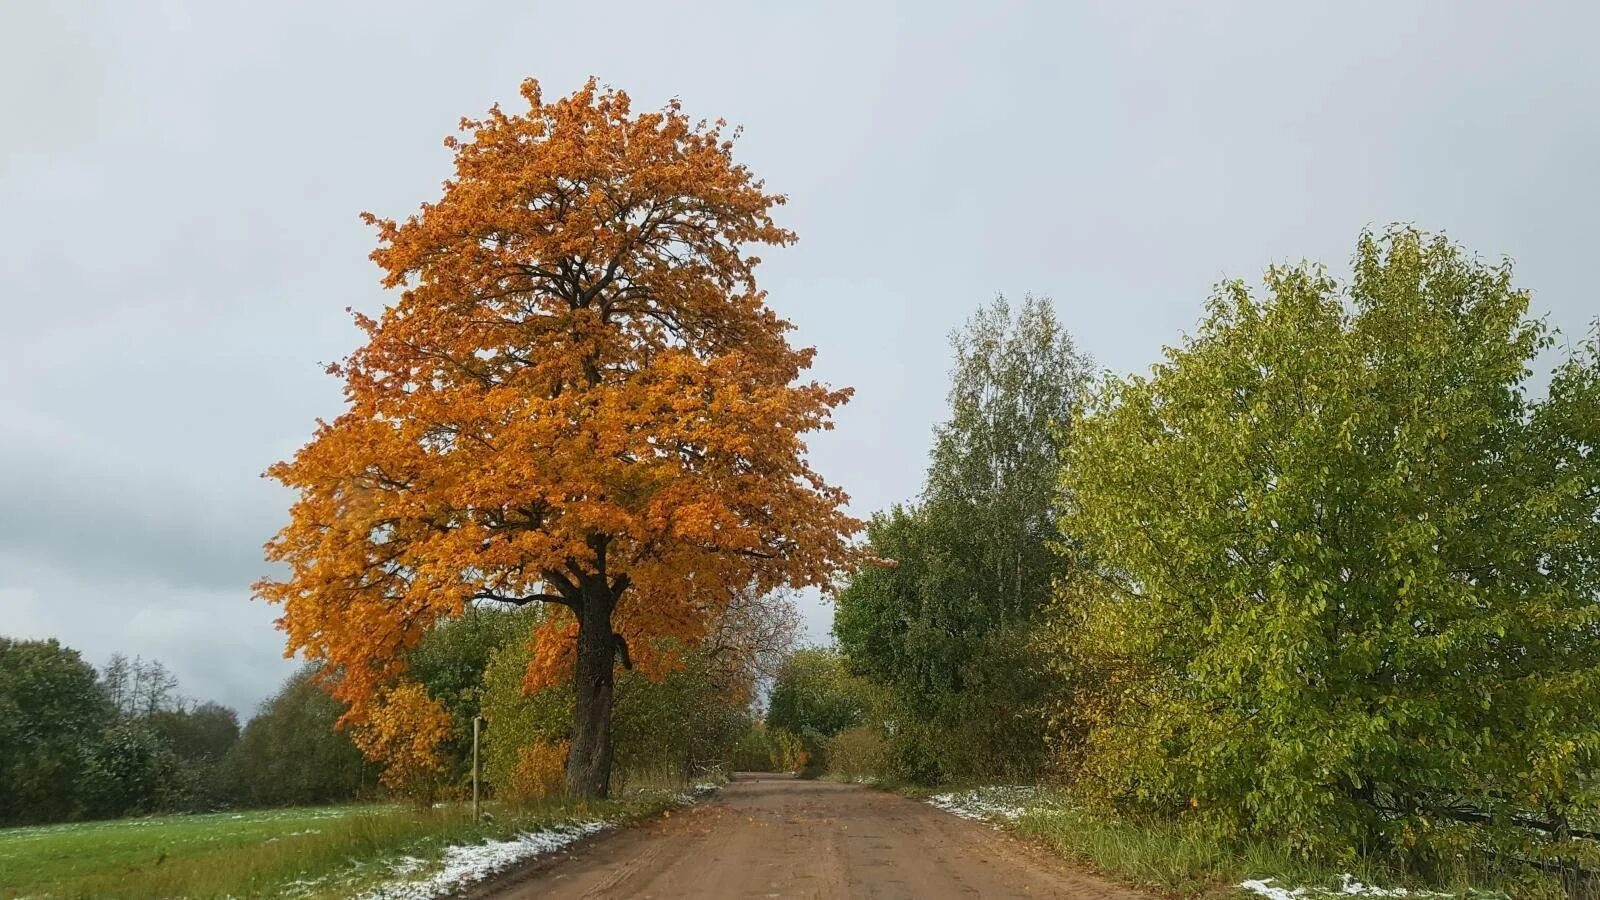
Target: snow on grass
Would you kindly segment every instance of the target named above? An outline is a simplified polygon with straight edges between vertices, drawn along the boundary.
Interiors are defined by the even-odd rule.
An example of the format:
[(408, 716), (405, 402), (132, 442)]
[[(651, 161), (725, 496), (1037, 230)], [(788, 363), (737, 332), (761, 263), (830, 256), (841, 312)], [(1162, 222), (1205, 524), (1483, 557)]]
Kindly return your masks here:
[(1244, 890), (1272, 900), (1312, 900), (1316, 898), (1344, 898), (1348, 897), (1369, 898), (1445, 898), (1461, 896), (1473, 898), (1497, 898), (1505, 895), (1476, 892), (1464, 895), (1398, 888), (1387, 889), (1364, 884), (1348, 873), (1340, 876), (1340, 885), (1336, 888), (1304, 887), (1291, 888), (1275, 884), (1273, 878), (1246, 880), (1238, 886)]
[[(583, 838), (612, 827), (612, 822), (590, 821), (554, 825), (538, 831), (521, 833), (507, 840), (446, 847), (440, 870), (428, 876), (389, 882), (363, 895), (363, 900), (429, 900), (449, 894), (535, 856), (564, 848)], [(412, 864), (403, 866), (408, 871), (418, 866)]]
[(680, 805), (691, 805), (705, 798), (716, 791), (723, 785), (719, 782), (703, 781), (694, 784), (684, 791), (677, 793), (676, 798)]
[(963, 818), (987, 822), (1014, 821), (1024, 814), (1030, 801), (1036, 796), (1036, 790), (1029, 786), (987, 786), (968, 790), (935, 795), (927, 797), (927, 802), (935, 807)]

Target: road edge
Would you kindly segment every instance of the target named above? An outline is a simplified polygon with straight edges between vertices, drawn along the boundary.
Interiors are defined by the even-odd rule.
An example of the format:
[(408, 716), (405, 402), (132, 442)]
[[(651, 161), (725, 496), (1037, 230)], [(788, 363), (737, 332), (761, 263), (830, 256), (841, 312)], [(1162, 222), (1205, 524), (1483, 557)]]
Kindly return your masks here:
[(557, 849), (531, 857), (464, 887), (440, 896), (435, 900), (486, 900), (522, 882), (543, 874), (551, 868), (633, 830), (662, 820), (675, 811), (693, 808), (712, 801), (720, 795), (727, 782), (723, 782), (689, 796), (688, 802), (663, 809), (655, 814), (612, 825)]

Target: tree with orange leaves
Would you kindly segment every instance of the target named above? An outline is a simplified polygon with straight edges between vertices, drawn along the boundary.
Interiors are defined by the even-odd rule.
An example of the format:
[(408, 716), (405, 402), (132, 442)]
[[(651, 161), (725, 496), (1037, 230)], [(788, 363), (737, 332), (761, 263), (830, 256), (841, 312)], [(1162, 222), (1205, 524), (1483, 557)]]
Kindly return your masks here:
[(267, 474), (299, 492), (288, 524), (266, 547), (269, 559), (287, 564), (287, 577), (259, 582), (256, 593), (281, 607), (289, 649), (328, 663), (330, 690), (350, 705), (349, 724), (392, 734), (406, 716), (432, 728), (441, 715), (406, 685), (404, 653), (433, 625), (476, 601), (550, 604), (532, 681), (564, 668), (574, 681), (576, 704), (565, 778), (571, 794), (605, 796), (612, 758), (610, 720), (615, 665), (650, 664), (656, 638), (696, 642), (738, 591), (826, 585), (851, 556), (846, 540), (860, 525), (843, 511), (845, 494), (825, 482), (806, 462), (803, 434), (831, 427), (831, 413), (851, 392), (800, 380), (815, 352), (788, 344), (791, 325), (771, 311), (756, 283), (750, 245), (787, 245), (795, 239), (769, 216), (784, 200), (734, 160), (725, 123), (690, 122), (675, 100), (660, 112), (633, 114), (627, 95), (591, 81), (571, 96), (547, 103), (532, 79), (521, 86), (528, 112), (462, 120), (463, 138), (447, 138), (456, 166), (439, 199), (402, 222), (365, 215), (380, 235), (374, 258), (401, 296), (377, 318), (355, 316), (368, 341), (330, 372), (344, 378), (348, 410)]

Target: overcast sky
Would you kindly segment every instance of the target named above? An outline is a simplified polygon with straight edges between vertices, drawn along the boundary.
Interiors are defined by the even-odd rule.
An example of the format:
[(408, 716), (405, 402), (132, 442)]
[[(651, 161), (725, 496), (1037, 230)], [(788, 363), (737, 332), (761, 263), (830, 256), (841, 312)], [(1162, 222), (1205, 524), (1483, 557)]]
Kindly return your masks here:
[[(357, 343), (345, 306), (375, 311), (384, 303), (360, 210), (399, 217), (436, 195), (449, 163), (441, 141), (462, 115), (517, 101), (518, 82), (531, 74), (554, 97), (595, 73), (650, 108), (678, 96), (689, 112), (745, 125), (738, 156), (791, 200), (780, 220), (801, 235), (796, 247), (765, 254), (770, 301), (818, 351), (819, 377), (858, 388), (836, 431), (812, 442), (817, 465), (867, 513), (917, 491), (931, 427), (944, 407), (947, 332), (995, 292), (1048, 294), (1083, 347), (1111, 370), (1143, 369), (1196, 320), (1210, 285), (1225, 276), (1255, 277), (1270, 262), (1320, 258), (1342, 273), (1360, 228), (1401, 220), (1444, 231), (1488, 257), (1512, 256), (1539, 312), (1572, 335), (1600, 310), (1591, 275), (1600, 206), (1600, 5), (1486, 2), (1180, 4), (982, 3), (426, 3), (4, 0), (0, 5), (0, 613), (0, 634), (60, 638), (99, 665), (116, 650), (164, 659), (190, 694), (250, 710), (288, 671), (270, 608), (249, 599), (248, 585), (265, 571), (259, 546), (283, 522), (289, 497), (258, 474), (306, 440), (315, 418), (340, 411), (339, 384), (320, 369)], [(808, 609), (814, 637), (826, 636), (828, 610)]]

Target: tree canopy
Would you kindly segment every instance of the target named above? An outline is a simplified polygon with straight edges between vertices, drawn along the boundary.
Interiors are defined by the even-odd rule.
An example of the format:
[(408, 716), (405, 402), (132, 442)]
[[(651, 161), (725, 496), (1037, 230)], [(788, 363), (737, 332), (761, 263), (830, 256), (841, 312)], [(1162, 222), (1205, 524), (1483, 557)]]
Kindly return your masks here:
[(1216, 290), (1202, 325), (1147, 376), (1109, 377), (1094, 392), (1065, 455), (1063, 529), (1075, 547), (1049, 657), (1072, 691), (1064, 709), (1081, 744), (1069, 743), (1077, 772), (1103, 797), (1149, 809), (1185, 812), (1237, 829), (1282, 836), (1300, 848), (1450, 847), (1451, 824), (1533, 810), (1557, 818), (1594, 800), (1592, 774), (1600, 757), (1594, 698), (1600, 697), (1600, 359), (1593, 344), (1562, 362), (1543, 399), (1530, 393), (1530, 367), (1552, 341), (1506, 263), (1487, 265), (1440, 237), (1400, 228), (1358, 241), (1353, 280), (1343, 286), (1314, 265), (1271, 268), (1263, 296), (1234, 281)]

